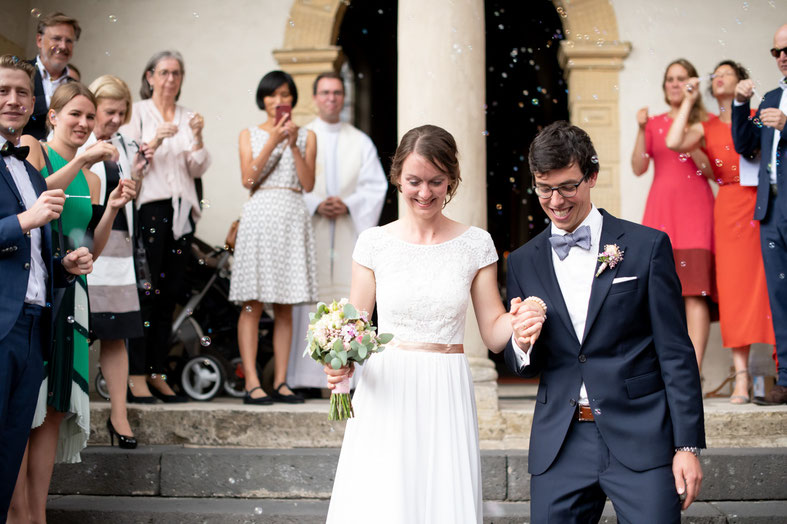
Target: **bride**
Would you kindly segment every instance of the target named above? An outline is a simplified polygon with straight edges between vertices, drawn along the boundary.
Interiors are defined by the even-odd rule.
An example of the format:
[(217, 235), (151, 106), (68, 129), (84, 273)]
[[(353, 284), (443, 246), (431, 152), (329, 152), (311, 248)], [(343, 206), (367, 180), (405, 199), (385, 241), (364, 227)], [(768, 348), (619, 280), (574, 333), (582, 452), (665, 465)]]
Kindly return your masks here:
[[(334, 484), (327, 523), (480, 523), (482, 519), (481, 477), (477, 422), (472, 378), (462, 345), (467, 302), (471, 298), (484, 344), (499, 353), (512, 336), (512, 323), (525, 324), (531, 344), (537, 338), (546, 315), (538, 299), (512, 302), (512, 313), (506, 313), (498, 292), (496, 264), (498, 258), (490, 235), (485, 230), (455, 222), (441, 213), (461, 181), (455, 140), (449, 132), (430, 124), (406, 132), (393, 159), (390, 178), (402, 194), (403, 208), (399, 221), (367, 230), (359, 236), (353, 255), (351, 303), (371, 313), (377, 301), (379, 332), (394, 333), (394, 339), (382, 353), (373, 355), (363, 367), (353, 402), (356, 417), (348, 421)], [(329, 388), (352, 372), (351, 368), (327, 369)]]

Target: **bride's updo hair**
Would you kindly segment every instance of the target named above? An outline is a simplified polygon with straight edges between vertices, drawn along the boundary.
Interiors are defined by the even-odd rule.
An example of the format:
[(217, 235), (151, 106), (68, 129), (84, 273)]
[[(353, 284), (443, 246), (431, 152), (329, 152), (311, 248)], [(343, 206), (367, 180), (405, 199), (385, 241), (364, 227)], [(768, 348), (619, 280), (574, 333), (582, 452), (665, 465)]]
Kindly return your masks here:
[(444, 205), (448, 203), (454, 195), (461, 180), (459, 162), (457, 157), (458, 153), (455, 139), (449, 132), (437, 126), (431, 125), (424, 125), (410, 130), (403, 137), (393, 158), (389, 177), (391, 184), (395, 185), (401, 193), (401, 185), (400, 178), (404, 162), (411, 153), (416, 153), (428, 161), (449, 178), (448, 189)]

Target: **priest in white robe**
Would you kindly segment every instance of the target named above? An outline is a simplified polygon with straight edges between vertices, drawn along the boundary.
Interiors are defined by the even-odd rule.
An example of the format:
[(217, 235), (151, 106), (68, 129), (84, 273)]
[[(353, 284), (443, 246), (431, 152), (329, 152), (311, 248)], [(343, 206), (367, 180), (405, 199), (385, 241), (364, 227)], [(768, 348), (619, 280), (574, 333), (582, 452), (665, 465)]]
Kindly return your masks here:
[[(317, 153), (314, 190), (303, 195), (311, 215), (315, 234), (318, 269), (319, 300), (327, 303), (350, 295), (352, 255), (357, 237), (363, 230), (377, 225), (388, 188), (388, 184), (374, 144), (366, 134), (348, 123), (341, 122), (339, 117), (344, 105), (345, 92), (342, 78), (334, 73), (324, 73), (318, 76), (314, 84), (313, 95), (319, 116), (305, 127), (315, 132), (317, 139)], [(308, 321), (308, 313), (314, 309), (314, 305), (293, 306), (293, 339), (286, 383), (295, 388), (311, 387), (326, 388), (326, 379), (321, 366), (304, 354)]]

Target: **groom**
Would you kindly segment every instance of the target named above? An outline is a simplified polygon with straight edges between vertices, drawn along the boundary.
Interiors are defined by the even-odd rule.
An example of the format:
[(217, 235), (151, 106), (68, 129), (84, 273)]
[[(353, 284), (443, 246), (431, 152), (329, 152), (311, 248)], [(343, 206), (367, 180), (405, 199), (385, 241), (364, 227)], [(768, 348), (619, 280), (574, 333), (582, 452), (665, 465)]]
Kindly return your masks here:
[[(702, 477), (698, 449), (705, 447), (702, 398), (697, 364), (687, 330), (680, 286), (667, 234), (616, 218), (592, 205), (590, 193), (597, 181), (599, 166), (594, 146), (584, 130), (560, 120), (541, 130), (530, 147), (529, 162), (540, 204), (552, 222), (551, 227), (508, 256), (508, 298), (541, 297), (549, 313), (539, 339), (527, 353), (519, 347), (529, 347), (523, 333), (529, 322), (515, 326), (514, 336), (505, 353), (506, 362), (520, 377), (540, 376), (529, 450), (531, 481), (531, 514), (533, 523), (598, 522), (608, 496), (621, 522), (652, 523), (679, 523), (681, 506), (686, 509), (698, 494)], [(606, 265), (599, 260), (603, 251), (612, 252)]]

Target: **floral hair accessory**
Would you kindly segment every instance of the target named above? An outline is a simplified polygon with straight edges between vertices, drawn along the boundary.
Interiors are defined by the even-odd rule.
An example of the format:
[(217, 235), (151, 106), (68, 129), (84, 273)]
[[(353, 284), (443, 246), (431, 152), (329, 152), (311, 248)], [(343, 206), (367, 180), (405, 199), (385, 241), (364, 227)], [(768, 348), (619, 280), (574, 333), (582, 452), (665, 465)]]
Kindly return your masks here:
[(604, 251), (599, 254), (598, 261), (601, 263), (594, 277), (598, 277), (606, 268), (614, 268), (617, 264), (623, 260), (624, 251), (621, 251), (619, 247), (615, 244), (608, 244), (604, 246)]

